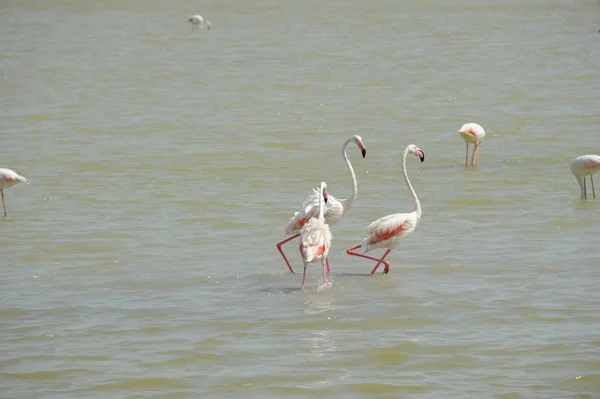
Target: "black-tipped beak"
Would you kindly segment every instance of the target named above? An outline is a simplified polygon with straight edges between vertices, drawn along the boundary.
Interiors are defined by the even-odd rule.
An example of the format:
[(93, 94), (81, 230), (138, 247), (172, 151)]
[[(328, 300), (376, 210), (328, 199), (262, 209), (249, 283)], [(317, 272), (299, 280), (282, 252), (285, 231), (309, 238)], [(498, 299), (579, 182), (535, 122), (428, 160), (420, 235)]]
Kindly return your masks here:
[(362, 152), (362, 157), (365, 158), (366, 156), (366, 149), (362, 149), (361, 154)]
[(423, 156), (419, 157), (421, 162), (424, 162), (425, 158), (425, 155), (423, 151), (421, 149), (421, 155)]

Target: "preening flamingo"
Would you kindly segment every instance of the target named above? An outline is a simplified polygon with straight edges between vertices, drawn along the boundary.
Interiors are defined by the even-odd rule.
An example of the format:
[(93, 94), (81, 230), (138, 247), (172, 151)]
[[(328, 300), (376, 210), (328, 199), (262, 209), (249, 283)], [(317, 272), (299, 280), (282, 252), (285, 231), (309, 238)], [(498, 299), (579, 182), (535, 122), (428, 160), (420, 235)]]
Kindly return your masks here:
[[(333, 196), (328, 196), (327, 206), (324, 212), (325, 221), (330, 227), (339, 222), (352, 206), (357, 197), (357, 182), (355, 172), (350, 161), (349, 161), (346, 149), (350, 143), (355, 143), (361, 152), (363, 159), (366, 155), (366, 148), (361, 137), (356, 134), (344, 142), (341, 148), (342, 156), (349, 170), (353, 186), (352, 196), (347, 199), (339, 199)], [(287, 265), (291, 273), (294, 273), (293, 269), (284, 252), (282, 246), (286, 243), (298, 237), (300, 229), (308, 220), (316, 214), (319, 202), (319, 195), (318, 190), (313, 189), (313, 193), (305, 199), (299, 211), (295, 213), (286, 225), (283, 232), (287, 235), (292, 234), (293, 235), (277, 243), (277, 248)]]
[(571, 170), (579, 185), (581, 193), (581, 199), (587, 199), (586, 176), (590, 175), (593, 196), (594, 200), (596, 198), (594, 184), (593, 175), (600, 170), (600, 155), (583, 155), (574, 159), (571, 164)]
[[(414, 231), (420, 219), (422, 213), (420, 203), (414, 190), (408, 178), (406, 167), (406, 158), (408, 153), (414, 154), (423, 162), (425, 157), (424, 152), (415, 145), (411, 144), (405, 148), (402, 162), (404, 179), (408, 188), (412, 195), (415, 209), (412, 213), (402, 213), (385, 216), (371, 223), (367, 228), (367, 234), (362, 244), (347, 249), (347, 254), (360, 257), (366, 258), (377, 262), (370, 274), (373, 275), (382, 262), (384, 265), (384, 274), (388, 274), (390, 265), (385, 259), (388, 254), (404, 239)], [(364, 254), (376, 248), (388, 248), (383, 256), (379, 259)], [(352, 252), (355, 250), (364, 246), (363, 254)]]
[(194, 15), (190, 17), (189, 17), (187, 21), (192, 24), (192, 30), (195, 30), (199, 28), (200, 30), (204, 30), (205, 29), (209, 30), (211, 29), (211, 25), (209, 21), (205, 21), (203, 17), (200, 15)]
[(468, 153), (469, 143), (474, 144), (474, 148), (471, 160), (471, 166), (479, 167), (478, 166), (479, 147), (485, 136), (485, 131), (481, 125), (474, 123), (467, 123), (462, 126), (457, 132), (463, 137), (466, 145), (466, 154), (465, 167), (468, 167)]
[(21, 176), (12, 170), (4, 168), (0, 168), (0, 193), (2, 197), (2, 201), (4, 212), (5, 219), (7, 216), (7, 212), (5, 200), (4, 195), (4, 189), (7, 189), (21, 182), (29, 184), (29, 180), (22, 176)]
[(328, 197), (326, 192), (327, 186), (325, 182), (321, 182), (319, 187), (318, 194), (319, 201), (317, 218), (312, 217), (304, 224), (299, 233), (300, 237), (299, 242), (299, 250), (304, 263), (304, 269), (301, 290), (304, 290), (307, 264), (320, 260), (322, 264), (323, 276), (323, 283), (326, 284), (327, 280), (326, 276), (329, 268), (327, 259), (329, 250), (331, 245), (332, 237), (329, 226), (326, 222), (324, 217), (325, 203)]

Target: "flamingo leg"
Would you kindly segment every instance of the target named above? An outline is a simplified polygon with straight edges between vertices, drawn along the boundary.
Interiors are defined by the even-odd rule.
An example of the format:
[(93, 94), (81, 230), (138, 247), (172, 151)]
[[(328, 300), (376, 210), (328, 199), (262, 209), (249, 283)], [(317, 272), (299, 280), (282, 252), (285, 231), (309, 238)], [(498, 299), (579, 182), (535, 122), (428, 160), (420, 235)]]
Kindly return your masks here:
[(475, 156), (475, 167), (478, 167), (478, 163), (479, 149), (479, 145), (477, 144), (475, 144), (475, 150), (474, 148)]
[(304, 291), (305, 284), (305, 280), (306, 274), (307, 265), (305, 263), (304, 268), (304, 270), (303, 275), (301, 291)]
[(595, 190), (594, 186), (593, 175), (590, 175), (590, 177), (592, 188), (593, 194), (593, 198), (596, 199)]
[(326, 285), (327, 281), (327, 270), (328, 266), (326, 260), (324, 261), (322, 261), (323, 277), (323, 284)]
[(4, 212), (4, 216), (6, 219), (7, 215), (6, 205), (5, 203), (4, 194), (2, 189), (0, 189), (0, 192), (2, 197), (2, 201)]
[(469, 151), (468, 148), (468, 143), (466, 143), (466, 154), (465, 163), (465, 167), (468, 167), (468, 155)]
[(584, 176), (583, 179), (583, 185), (584, 195), (584, 199), (587, 199), (587, 193), (586, 180), (586, 176)]
[(360, 257), (368, 259), (379, 262), (378, 265), (383, 261), (385, 268), (385, 269), (389, 271), (390, 263), (381, 259), (377, 258), (363, 254), (361, 254), (353, 252), (355, 250), (362, 247), (362, 245), (357, 245), (357, 246), (350, 248), (347, 249), (346, 252), (348, 255)]
[[(370, 274), (371, 275), (373, 275), (374, 274), (381, 263), (384, 262), (385, 257), (392, 251), (389, 249), (388, 249), (372, 270)], [(383, 273), (386, 274), (389, 272), (389, 264), (387, 261)]]
[(288, 260), (283, 251), (282, 245), (296, 238), (301, 234), (298, 233), (276, 244), (279, 251), (286, 263), (289, 269), (292, 274), (295, 274)]
[(326, 257), (327, 273), (330, 274), (331, 272), (331, 270), (328, 256)]

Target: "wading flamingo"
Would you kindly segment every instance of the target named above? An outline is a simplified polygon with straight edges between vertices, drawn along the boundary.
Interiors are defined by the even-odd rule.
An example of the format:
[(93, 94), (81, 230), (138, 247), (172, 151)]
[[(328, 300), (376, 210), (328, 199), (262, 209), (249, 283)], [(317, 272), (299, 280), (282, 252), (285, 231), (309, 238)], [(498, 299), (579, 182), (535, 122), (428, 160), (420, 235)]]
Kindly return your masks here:
[(7, 218), (7, 212), (5, 200), (4, 195), (4, 189), (7, 189), (21, 182), (29, 184), (29, 180), (22, 176), (21, 176), (12, 170), (4, 168), (0, 168), (0, 193), (2, 198), (2, 202), (4, 211), (4, 217)]
[[(351, 142), (355, 143), (361, 152), (363, 159), (366, 155), (366, 148), (361, 137), (356, 135), (343, 142), (341, 149), (342, 156), (349, 170), (353, 186), (352, 196), (347, 199), (338, 199), (333, 196), (328, 196), (328, 202), (324, 213), (325, 221), (330, 227), (339, 222), (352, 206), (357, 197), (357, 182), (354, 170), (348, 158), (346, 148)], [(313, 193), (306, 198), (301, 207), (294, 215), (286, 225), (283, 232), (287, 235), (292, 234), (293, 235), (277, 243), (277, 248), (287, 265), (291, 273), (294, 273), (293, 269), (284, 252), (282, 246), (286, 243), (298, 237), (300, 230), (307, 220), (316, 215), (319, 201), (319, 195), (318, 190), (313, 189)]]
[(587, 199), (586, 176), (590, 175), (593, 196), (594, 200), (596, 198), (593, 177), (594, 174), (600, 170), (600, 155), (583, 155), (574, 159), (571, 164), (571, 170), (579, 185), (581, 193), (581, 199)]
[[(381, 218), (371, 223), (367, 228), (367, 234), (362, 244), (347, 249), (347, 254), (360, 257), (366, 258), (377, 262), (370, 275), (374, 274), (381, 263), (384, 263), (384, 274), (388, 274), (390, 265), (385, 259), (386, 257), (400, 242), (414, 231), (420, 219), (422, 213), (420, 203), (414, 190), (408, 178), (406, 170), (406, 158), (408, 153), (414, 154), (423, 162), (425, 157), (424, 152), (415, 145), (412, 144), (406, 147), (403, 156), (403, 174), (405, 182), (412, 195), (415, 209), (412, 213), (406, 213), (392, 214)], [(372, 250), (379, 248), (386, 248), (388, 249), (380, 259), (363, 254)], [(364, 246), (364, 253), (360, 254), (353, 251)]]
[(470, 143), (474, 144), (474, 148), (471, 160), (471, 166), (478, 167), (479, 147), (485, 136), (485, 131), (481, 125), (474, 123), (467, 123), (462, 126), (457, 132), (463, 137), (466, 145), (466, 152), (465, 167), (468, 167), (468, 149)]
[(320, 260), (322, 264), (323, 276), (323, 283), (326, 284), (327, 280), (327, 273), (329, 268), (327, 259), (329, 250), (331, 245), (332, 237), (328, 224), (326, 224), (324, 216), (325, 204), (327, 200), (327, 186), (325, 182), (321, 182), (319, 187), (318, 194), (319, 201), (318, 210), (318, 218), (312, 217), (304, 224), (300, 231), (299, 247), (300, 253), (304, 263), (304, 268), (301, 291), (304, 291), (307, 264)]
[(200, 30), (204, 30), (205, 29), (209, 30), (211, 29), (211, 25), (209, 21), (205, 21), (203, 17), (200, 15), (194, 15), (190, 17), (189, 17), (187, 21), (192, 24), (192, 30), (195, 30), (199, 28)]

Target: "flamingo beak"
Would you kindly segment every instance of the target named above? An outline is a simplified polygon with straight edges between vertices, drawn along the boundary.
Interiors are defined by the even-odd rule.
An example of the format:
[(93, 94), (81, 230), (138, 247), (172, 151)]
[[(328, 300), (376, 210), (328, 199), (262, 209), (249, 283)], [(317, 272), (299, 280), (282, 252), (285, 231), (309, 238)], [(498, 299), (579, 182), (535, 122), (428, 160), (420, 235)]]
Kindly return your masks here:
[(420, 159), (422, 163), (423, 161), (424, 163), (425, 156), (424, 152), (422, 150), (418, 150), (416, 154)]
[(326, 191), (323, 191), (324, 202), (327, 203), (328, 201), (328, 195)]
[(362, 148), (361, 153), (363, 158), (367, 157), (366, 156), (366, 148)]

